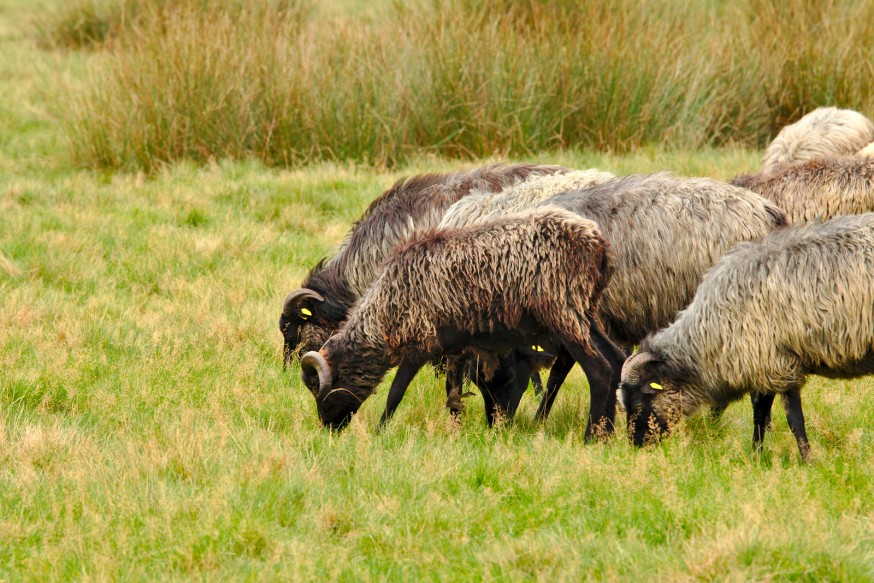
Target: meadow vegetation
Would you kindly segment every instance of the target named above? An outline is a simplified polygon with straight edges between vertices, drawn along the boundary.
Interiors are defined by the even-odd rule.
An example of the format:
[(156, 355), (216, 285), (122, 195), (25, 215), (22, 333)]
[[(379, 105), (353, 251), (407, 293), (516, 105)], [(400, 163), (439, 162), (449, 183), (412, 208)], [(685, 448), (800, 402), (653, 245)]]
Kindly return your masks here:
[(60, 47), (81, 45), (80, 37), (90, 38), (106, 52), (88, 84), (73, 91), (62, 107), (67, 139), (77, 163), (88, 167), (150, 170), (167, 161), (254, 157), (271, 166), (323, 160), (347, 160), (394, 167), (421, 153), (471, 159), (496, 155), (523, 156), (558, 148), (591, 148), (623, 151), (663, 141), (685, 149), (734, 143), (759, 147), (783, 125), (821, 104), (874, 109), (871, 63), (874, 47), (874, 0), (832, 0), (825, 5), (799, 0), (763, 0), (642, 3), (636, 0), (517, 2), (513, 0), (448, 0), (378, 3), (378, 10), (355, 17), (305, 4), (274, 1), (127, 0), (115, 3), (115, 12), (97, 9), (109, 0), (76, 0), (59, 16), (43, 22), (44, 35)]
[[(604, 154), (560, 138), (562, 110), (554, 112), (535, 87), (548, 69), (531, 71), (528, 109), (510, 113), (521, 86), (484, 84), (481, 100), (463, 101), (454, 74), (486, 74), (492, 66), (475, 62), (453, 74), (470, 49), (490, 50), (505, 22), (481, 18), (469, 43), (448, 17), (424, 43), (397, 26), (398, 58), (385, 54), (390, 42), (355, 31), (354, 21), (378, 28), (384, 15), (360, 14), (324, 34), (351, 35), (337, 50), (358, 59), (341, 61), (307, 19), (328, 17), (317, 10), (301, 21), (299, 34), (314, 35), (305, 69), (283, 69), (283, 62), (240, 59), (232, 69), (215, 64), (221, 42), (210, 35), (198, 46), (184, 18), (159, 41), (142, 36), (143, 24), (108, 36), (83, 51), (47, 42), (44, 8), (59, 9), (57, 0), (9, 0), (0, 14), (0, 185), (0, 579), (304, 578), (468, 580), (472, 579), (871, 580), (874, 574), (874, 376), (849, 382), (813, 379), (803, 395), (814, 456), (803, 465), (779, 407), (762, 455), (751, 454), (752, 419), (747, 403), (733, 405), (717, 425), (693, 418), (667, 441), (638, 451), (620, 436), (600, 444), (582, 444), (588, 390), (575, 370), (544, 427), (531, 422), (536, 400), (527, 394), (516, 421), (488, 430), (476, 396), (458, 425), (448, 418), (441, 381), (422, 371), (386, 431), (375, 431), (387, 387), (385, 383), (344, 433), (335, 435), (318, 428), (313, 399), (301, 384), (297, 367), (282, 371), (277, 320), (283, 299), (316, 260), (330, 252), (371, 199), (403, 174), (458, 168), (462, 163), (433, 154), (478, 156), (496, 151), (522, 159), (626, 173), (663, 170), (722, 178), (758, 168), (760, 152), (748, 146), (772, 130), (740, 94), (733, 96), (738, 119), (757, 137), (715, 149), (684, 134), (675, 113), (669, 134), (655, 108), (647, 129), (635, 129), (634, 117), (672, 94), (646, 91), (663, 82), (660, 68), (630, 87), (621, 66), (609, 69), (622, 105), (575, 113), (599, 124), (579, 144), (630, 150)], [(369, 114), (398, 96), (379, 94), (384, 83), (406, 92), (411, 107), (429, 102), (445, 109), (411, 110), (396, 138)], [(190, 86), (155, 65), (152, 78), (123, 77), (188, 37)], [(338, 88), (304, 113), (281, 108), (286, 90), (314, 91), (333, 82)], [(417, 70), (430, 89), (420, 96), (409, 85), (415, 45), (429, 43), (440, 50)], [(266, 142), (259, 125), (275, 106), (272, 116), (311, 116), (307, 130), (279, 124)], [(227, 20), (225, 58), (257, 41), (236, 29), (246, 14)], [(354, 85), (315, 66), (332, 54), (339, 71), (358, 74)], [(544, 21), (520, 14), (512, 24), (535, 38)], [(868, 104), (849, 80), (842, 97), (863, 111)], [(516, 75), (532, 63), (506, 54), (501, 66)], [(635, 57), (632, 48), (601, 41), (602, 50)], [(667, 137), (702, 146), (687, 150), (657, 144)], [(258, 91), (241, 81), (265, 66)], [(301, 40), (278, 32), (272, 39), (280, 48)], [(232, 144), (220, 140), (247, 126), (253, 130)], [(613, 119), (627, 134), (598, 134)], [(273, 89), (277, 101), (241, 101)], [(728, 5), (709, 3), (706, 14), (721, 15)], [(441, 143), (441, 126), (455, 123), (460, 125)], [(397, 164), (388, 169), (359, 164), (355, 160)], [(579, 98), (590, 107), (597, 93), (587, 89)], [(392, 61), (397, 71), (391, 82), (381, 76)], [(581, 65), (568, 59), (568, 84)], [(386, 60), (367, 76), (373, 54)], [(411, 23), (420, 17), (386, 5)], [(120, 118), (125, 103), (142, 105)], [(307, 160), (307, 167), (270, 167)]]

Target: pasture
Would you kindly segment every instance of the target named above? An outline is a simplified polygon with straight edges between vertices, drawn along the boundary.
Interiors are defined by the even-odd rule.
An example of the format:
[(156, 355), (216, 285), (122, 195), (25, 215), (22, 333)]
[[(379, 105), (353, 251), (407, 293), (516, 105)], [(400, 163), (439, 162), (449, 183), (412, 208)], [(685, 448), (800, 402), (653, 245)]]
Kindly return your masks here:
[[(487, 430), (480, 396), (470, 398), (459, 424), (448, 418), (442, 381), (423, 369), (387, 429), (375, 430), (385, 399), (387, 381), (342, 434), (320, 429), (313, 400), (302, 384), (297, 366), (283, 371), (277, 320), (283, 299), (318, 259), (330, 253), (370, 201), (401, 175), (472, 165), (422, 152), (376, 166), (326, 158), (288, 169), (271, 157), (144, 164), (124, 160), (85, 168), (63, 112), (95, 70), (114, 58), (98, 51), (46, 49), (36, 33), (39, 10), (59, 3), (9, 0), (0, 9), (0, 266), (0, 579), (202, 579), (483, 580), (874, 580), (874, 376), (847, 382), (813, 378), (803, 393), (813, 457), (803, 465), (779, 405), (762, 454), (751, 452), (752, 416), (747, 401), (732, 405), (717, 424), (700, 417), (685, 422), (670, 440), (639, 450), (623, 437), (624, 414), (617, 435), (605, 443), (582, 444), (588, 390), (576, 367), (545, 426), (531, 421), (537, 400), (527, 393), (515, 421)], [(679, 149), (630, 143), (625, 154), (568, 149), (522, 155), (510, 145), (511, 159), (604, 169), (619, 174), (671, 169), (681, 175), (725, 178), (759, 167), (761, 153), (753, 144)]]

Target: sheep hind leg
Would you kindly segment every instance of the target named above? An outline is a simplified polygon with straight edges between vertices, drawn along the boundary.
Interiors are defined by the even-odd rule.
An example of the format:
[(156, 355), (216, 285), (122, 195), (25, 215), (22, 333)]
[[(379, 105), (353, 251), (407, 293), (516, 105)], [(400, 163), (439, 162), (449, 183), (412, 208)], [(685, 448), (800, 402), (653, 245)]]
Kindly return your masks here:
[(596, 437), (609, 436), (613, 431), (613, 423), (607, 418), (607, 409), (610, 398), (610, 389), (613, 372), (608, 360), (597, 350), (593, 355), (578, 346), (569, 346), (568, 351), (581, 366), (587, 378), (590, 390), (590, 410), (587, 422), (585, 437), (587, 441)]
[(805, 423), (800, 396), (800, 389), (795, 388), (783, 394), (783, 403), (790, 429), (795, 437), (803, 461), (808, 461), (810, 453), (810, 447), (807, 436)]
[(773, 393), (765, 393), (751, 392), (750, 394), (753, 410), (753, 419), (754, 423), (753, 442), (754, 448), (757, 452), (761, 451), (765, 434), (770, 424), (771, 418), (771, 410), (775, 396)]
[(423, 365), (417, 362), (403, 361), (398, 368), (388, 394), (386, 407), (379, 423), (380, 428), (384, 427), (386, 423), (390, 420), (402, 399), (410, 383)]
[(564, 348), (560, 348), (557, 355), (556, 359), (551, 368), (546, 387), (539, 406), (535, 414), (535, 418), (540, 421), (545, 421), (548, 417), (558, 392), (576, 361)]

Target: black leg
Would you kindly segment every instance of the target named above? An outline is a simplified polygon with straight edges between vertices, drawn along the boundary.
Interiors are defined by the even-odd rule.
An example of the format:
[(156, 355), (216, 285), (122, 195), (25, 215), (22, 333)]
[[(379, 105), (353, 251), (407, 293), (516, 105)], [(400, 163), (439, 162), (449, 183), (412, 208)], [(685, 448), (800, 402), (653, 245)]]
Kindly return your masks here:
[(461, 398), (463, 387), (463, 376), (465, 365), (465, 359), (454, 357), (446, 360), (446, 384), (447, 406), (453, 416), (457, 416), (462, 412), (461, 402)]
[(483, 398), (484, 403), (486, 420), (489, 427), (493, 427), (497, 412), (496, 404), (490, 388), (484, 384), (477, 383)]
[(560, 348), (558, 352), (557, 357), (551, 369), (547, 382), (546, 388), (535, 416), (538, 420), (545, 421), (551, 410), (558, 391), (572, 368), (575, 362), (573, 358), (564, 348)]
[(616, 407), (616, 391), (618, 390), (621, 374), (621, 369), (626, 359), (625, 352), (609, 338), (601, 327), (597, 324), (593, 323), (590, 328), (590, 333), (593, 344), (596, 349), (600, 351), (609, 364), (612, 371), (609, 388), (605, 413), (611, 428), (611, 431), (615, 421)]
[(403, 361), (399, 367), (394, 378), (388, 395), (386, 407), (379, 424), (380, 427), (384, 426), (393, 415), (396, 409), (403, 398), (407, 388), (414, 377), (422, 366), (422, 364), (417, 362)]
[(770, 424), (771, 416), (771, 410), (775, 396), (775, 393), (765, 393), (751, 392), (750, 397), (752, 402), (754, 427), (753, 440), (754, 449), (757, 451), (761, 450), (765, 434)]
[(608, 362), (600, 353), (589, 354), (579, 346), (568, 346), (568, 350), (582, 368), (586, 375), (590, 389), (590, 407), (585, 436), (587, 440), (594, 438), (596, 433), (606, 432), (609, 436), (613, 430), (613, 425), (607, 418), (607, 412), (612, 374), (612, 370)]
[(805, 461), (809, 458), (810, 450), (800, 396), (800, 389), (793, 389), (783, 394), (783, 403), (790, 429), (795, 437), (802, 459)]

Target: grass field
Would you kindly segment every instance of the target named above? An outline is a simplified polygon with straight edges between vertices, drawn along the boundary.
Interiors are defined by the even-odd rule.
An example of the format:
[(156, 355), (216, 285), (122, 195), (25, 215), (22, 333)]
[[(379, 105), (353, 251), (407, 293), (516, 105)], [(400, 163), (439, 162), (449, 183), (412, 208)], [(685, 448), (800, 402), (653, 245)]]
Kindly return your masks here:
[[(782, 415), (778, 414), (761, 457), (751, 454), (752, 415), (746, 403), (734, 405), (716, 426), (698, 418), (686, 422), (672, 439), (638, 451), (618, 435), (604, 444), (582, 444), (588, 390), (576, 370), (544, 427), (530, 421), (537, 403), (527, 394), (515, 423), (487, 430), (480, 401), (472, 397), (460, 425), (448, 419), (441, 382), (425, 371), (418, 376), (387, 431), (374, 429), (384, 403), (385, 385), (343, 434), (323, 432), (297, 369), (282, 371), (277, 320), (283, 298), (316, 260), (329, 253), (370, 200), (403, 173), (459, 168), (459, 162), (419, 157), (390, 173), (352, 164), (325, 163), (294, 170), (269, 169), (255, 162), (182, 163), (161, 169), (153, 176), (75, 169), (55, 107), (104, 55), (42, 49), (28, 21), (36, 9), (29, 1), (9, 0), (0, 10), (0, 235), (0, 579), (208, 579), (501, 580), (874, 580), (874, 376), (846, 383), (813, 378), (803, 395), (814, 455), (803, 465)], [(587, 152), (551, 153), (525, 159), (624, 172), (672, 169), (680, 174), (725, 177), (758, 167), (760, 152), (740, 148), (687, 151), (645, 148), (620, 156)]]

